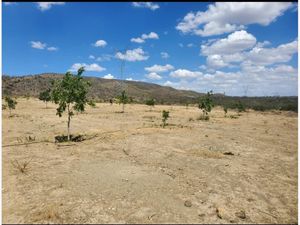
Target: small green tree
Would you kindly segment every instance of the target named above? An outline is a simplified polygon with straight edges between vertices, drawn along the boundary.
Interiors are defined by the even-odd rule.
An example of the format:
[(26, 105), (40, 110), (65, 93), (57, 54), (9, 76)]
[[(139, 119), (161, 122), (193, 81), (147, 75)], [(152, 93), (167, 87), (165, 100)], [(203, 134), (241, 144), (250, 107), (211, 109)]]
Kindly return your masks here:
[(236, 106), (238, 113), (243, 112), (247, 111), (246, 110), (246, 109), (243, 103), (239, 100), (237, 104), (236, 102)]
[(15, 109), (17, 102), (18, 101), (14, 100), (8, 96), (7, 97), (6, 95), (5, 100), (9, 109), (9, 113), (11, 117), (11, 110), (14, 109)]
[(223, 106), (224, 113), (224, 117), (227, 117), (228, 107), (227, 106)]
[(153, 98), (151, 99), (146, 100), (145, 104), (149, 106), (150, 107), (150, 111), (152, 111), (152, 107), (153, 108), (155, 104), (155, 100)]
[(122, 104), (122, 113), (124, 113), (125, 105), (126, 104), (129, 102), (129, 99), (124, 89), (121, 93), (121, 95), (117, 97), (117, 98), (119, 102), (119, 104)]
[(82, 112), (85, 110), (85, 106), (88, 102), (87, 97), (88, 88), (92, 85), (88, 82), (83, 80), (82, 74), (84, 71), (84, 66), (78, 69), (77, 75), (74, 75), (69, 72), (65, 74), (62, 80), (57, 80), (53, 82), (53, 86), (51, 94), (52, 99), (54, 103), (59, 105), (57, 109), (57, 114), (60, 118), (63, 112), (67, 110), (68, 118), (67, 129), (68, 127), (68, 141), (70, 141), (70, 124), (71, 118), (74, 114), (73, 110), (78, 112)]
[(199, 119), (209, 120), (209, 116), (208, 113), (211, 112), (212, 109), (214, 105), (213, 104), (212, 98), (211, 97), (213, 93), (212, 91), (209, 91), (204, 97), (200, 99), (200, 101), (198, 105), (198, 108), (202, 110), (203, 113), (201, 118)]
[(46, 109), (47, 107), (47, 101), (48, 103), (51, 99), (51, 91), (52, 90), (48, 89), (44, 91), (39, 94), (39, 100), (44, 101), (46, 105)]
[(162, 119), (163, 125), (162, 123), (163, 128), (168, 124), (166, 122), (169, 117), (169, 111), (167, 111), (163, 110), (162, 115)]

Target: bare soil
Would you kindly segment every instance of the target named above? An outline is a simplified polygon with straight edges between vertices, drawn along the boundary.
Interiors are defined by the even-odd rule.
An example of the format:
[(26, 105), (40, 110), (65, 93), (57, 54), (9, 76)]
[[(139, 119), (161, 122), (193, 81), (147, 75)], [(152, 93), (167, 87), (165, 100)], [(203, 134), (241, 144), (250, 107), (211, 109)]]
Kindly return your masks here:
[[(238, 114), (230, 110), (226, 119), (222, 108), (214, 108), (209, 121), (196, 120), (201, 111), (195, 107), (175, 106), (155, 106), (151, 112), (145, 105), (126, 105), (124, 113), (119, 113), (121, 106), (102, 103), (95, 108), (88, 107), (85, 113), (73, 116), (71, 123), (71, 134), (82, 135), (84, 139), (78, 142), (55, 142), (55, 136), (67, 134), (66, 114), (59, 118), (56, 114), (56, 106), (50, 103), (47, 110), (44, 103), (36, 99), (19, 99), (17, 107), (10, 118), (8, 110), (2, 110), (2, 223), (9, 223), (297, 223), (298, 171), (297, 114), (290, 112), (253, 112), (243, 113), (235, 119), (228, 116)], [(162, 109), (170, 111), (169, 125), (164, 128), (160, 127)], [(21, 168), (26, 165), (22, 173)]]

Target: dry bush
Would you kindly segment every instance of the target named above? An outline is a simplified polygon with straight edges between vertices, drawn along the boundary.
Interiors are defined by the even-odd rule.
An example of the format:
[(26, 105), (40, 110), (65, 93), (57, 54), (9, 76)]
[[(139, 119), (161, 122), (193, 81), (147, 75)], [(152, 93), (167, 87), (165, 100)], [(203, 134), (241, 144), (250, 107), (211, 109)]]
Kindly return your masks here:
[(26, 161), (20, 164), (18, 161), (19, 160), (15, 160), (11, 162), (14, 168), (15, 168), (19, 171), (24, 174), (27, 172), (29, 163), (30, 163), (32, 159), (28, 160), (30, 161)]

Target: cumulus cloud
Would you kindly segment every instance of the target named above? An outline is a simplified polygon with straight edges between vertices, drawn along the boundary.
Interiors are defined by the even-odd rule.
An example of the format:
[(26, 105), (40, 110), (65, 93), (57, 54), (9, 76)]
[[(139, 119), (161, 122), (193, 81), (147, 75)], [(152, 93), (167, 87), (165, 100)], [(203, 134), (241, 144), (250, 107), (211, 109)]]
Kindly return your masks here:
[(106, 74), (108, 75), (104, 75), (103, 78), (106, 79), (115, 79), (113, 75), (111, 74)]
[(145, 76), (149, 79), (155, 80), (159, 80), (163, 78), (158, 74), (156, 72), (152, 72), (148, 74)]
[(148, 8), (152, 10), (153, 11), (160, 8), (160, 6), (159, 5), (152, 2), (134, 2), (131, 4), (135, 7), (140, 8)]
[(31, 47), (34, 48), (42, 50), (45, 49), (47, 44), (45, 43), (43, 43), (39, 41), (31, 41), (30, 44), (31, 42)]
[(123, 60), (135, 62), (133, 61), (143, 61), (148, 59), (149, 57), (143, 50), (142, 48), (138, 48), (131, 50), (127, 50), (125, 53), (117, 52), (115, 56), (117, 58)]
[(38, 9), (42, 10), (40, 11), (45, 11), (50, 9), (53, 5), (63, 5), (66, 3), (64, 2), (37, 2), (37, 5)]
[(89, 59), (95, 59), (95, 56), (91, 55), (89, 55)]
[(201, 52), (203, 55), (222, 54), (232, 54), (245, 50), (252, 48), (256, 43), (256, 38), (251, 34), (244, 30), (240, 30), (242, 31), (236, 31), (228, 36), (227, 38), (224, 38), (216, 41), (209, 45), (201, 45)]
[(165, 59), (169, 58), (171, 56), (166, 52), (162, 52), (160, 53), (162, 58)]
[(3, 2), (5, 6), (12, 5), (18, 4), (15, 2)]
[(145, 70), (149, 72), (157, 72), (155, 73), (170, 71), (168, 70), (172, 70), (175, 68), (172, 65), (168, 64), (165, 65), (165, 66), (154, 64), (156, 65), (154, 65), (150, 67), (145, 67)]
[(144, 43), (145, 41), (145, 40), (139, 37), (137, 38), (131, 38), (131, 42), (140, 43)]
[(105, 47), (107, 44), (108, 43), (104, 40), (97, 40), (94, 45), (96, 47)]
[(99, 65), (95, 63), (90, 64), (82, 63), (76, 63), (74, 64), (73, 64), (69, 70), (70, 71), (75, 72), (73, 71), (77, 71), (80, 67), (85, 67), (83, 68), (87, 71), (100, 72), (106, 70), (106, 68), (104, 68)]
[(170, 74), (170, 76), (174, 78), (187, 79), (192, 78), (196, 78), (202, 75), (202, 72), (198, 71), (191, 71), (184, 69), (177, 69), (179, 70), (172, 71)]
[(290, 61), (293, 55), (298, 52), (298, 42), (296, 39), (295, 41), (288, 43), (277, 46), (279, 47), (273, 48), (269, 48), (257, 47), (257, 46), (250, 51), (246, 55), (248, 63), (252, 63), (256, 65), (270, 65), (276, 63), (281, 63)]
[(218, 2), (209, 5), (206, 11), (191, 12), (186, 15), (183, 19), (175, 28), (185, 34), (190, 33), (202, 36), (206, 36), (219, 35), (225, 33), (232, 32), (236, 30), (244, 28), (246, 25), (255, 24), (259, 24), (263, 26), (267, 26), (272, 22), (276, 20), (276, 18), (282, 15), (285, 11), (293, 6), (293, 4), (288, 2)]
[(146, 39), (159, 39), (159, 38), (158, 34), (154, 32), (150, 32), (149, 34), (142, 34), (141, 37), (135, 38), (131, 38), (131, 42), (140, 43), (140, 44), (145, 42)]

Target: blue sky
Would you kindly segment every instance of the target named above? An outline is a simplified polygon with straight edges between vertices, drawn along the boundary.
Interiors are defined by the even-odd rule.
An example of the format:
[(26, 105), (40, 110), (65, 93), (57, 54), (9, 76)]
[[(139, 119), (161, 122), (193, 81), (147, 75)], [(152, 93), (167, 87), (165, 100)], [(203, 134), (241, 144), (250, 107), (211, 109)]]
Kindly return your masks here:
[[(2, 73), (16, 76), (49, 72), (64, 73), (69, 70), (74, 71), (81, 66), (85, 66), (86, 70), (85, 75), (103, 77), (109, 79), (125, 79), (150, 82), (182, 89), (186, 89), (204, 92), (211, 90), (229, 95), (246, 95), (250, 96), (273, 95), (298, 95), (298, 13), (296, 4), (282, 2), (272, 3), (165, 3), (81, 3), (77, 2), (53, 4), (49, 3), (26, 3), (2, 3), (2, 44), (3, 52)], [(121, 61), (125, 62), (123, 77), (120, 72)]]

